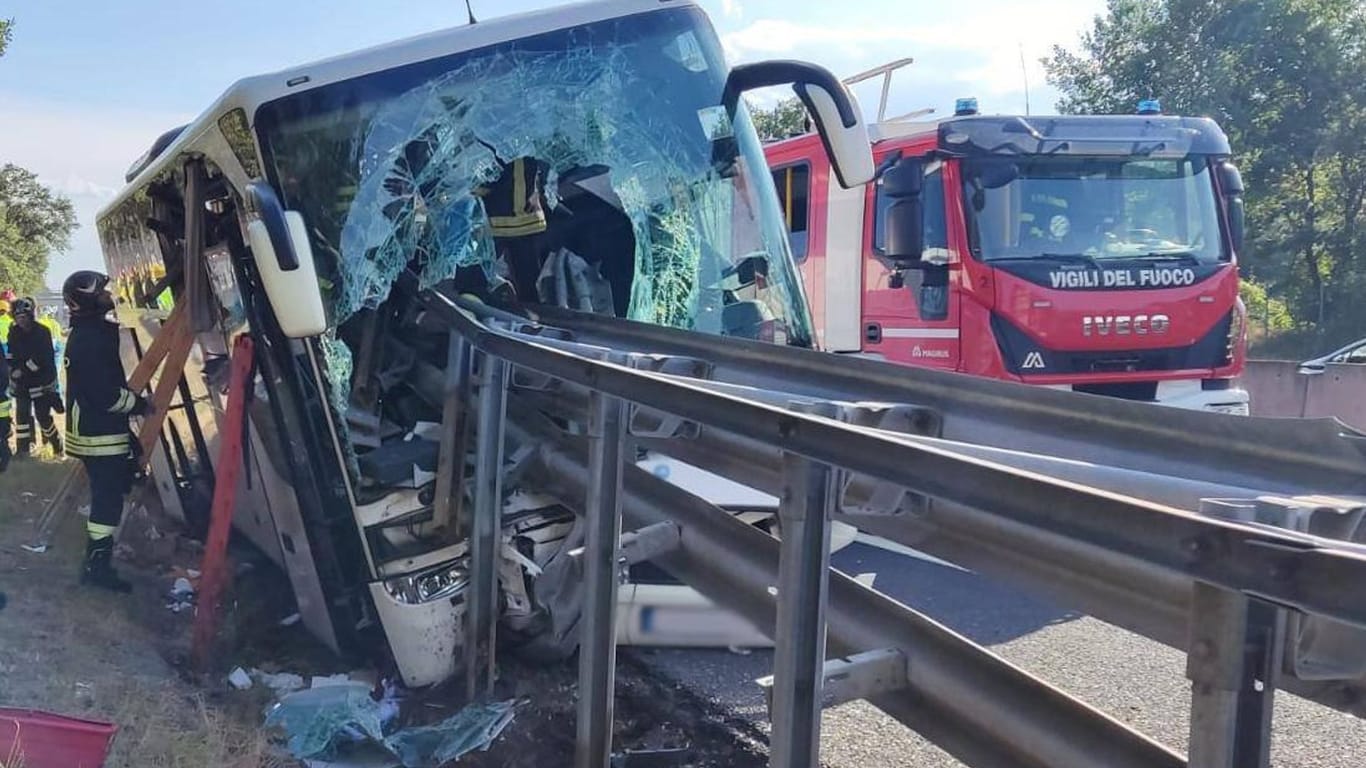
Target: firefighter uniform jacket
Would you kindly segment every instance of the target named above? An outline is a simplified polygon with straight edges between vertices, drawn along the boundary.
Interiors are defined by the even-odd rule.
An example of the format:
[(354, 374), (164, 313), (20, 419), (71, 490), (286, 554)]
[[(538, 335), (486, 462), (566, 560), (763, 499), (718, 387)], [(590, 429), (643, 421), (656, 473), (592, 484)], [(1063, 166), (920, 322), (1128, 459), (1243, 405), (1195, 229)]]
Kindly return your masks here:
[(489, 220), (494, 238), (516, 238), (542, 233), (548, 228), (542, 200), (545, 165), (530, 158), (518, 158), (505, 166), (502, 175), (490, 185), (475, 190), (476, 195), (482, 197)]
[(29, 390), (30, 396), (36, 397), (42, 395), (56, 382), (57, 374), (55, 366), (53, 340), (51, 333), (42, 323), (34, 322), (27, 330), (16, 321), (10, 329), (9, 340), (10, 360), (13, 371), (17, 372), (17, 387)]
[(147, 408), (146, 402), (128, 389), (119, 352), (118, 326), (101, 318), (73, 318), (65, 352), (67, 401), (66, 452), (74, 457), (129, 456), (132, 451), (128, 422), (129, 416), (144, 414)]

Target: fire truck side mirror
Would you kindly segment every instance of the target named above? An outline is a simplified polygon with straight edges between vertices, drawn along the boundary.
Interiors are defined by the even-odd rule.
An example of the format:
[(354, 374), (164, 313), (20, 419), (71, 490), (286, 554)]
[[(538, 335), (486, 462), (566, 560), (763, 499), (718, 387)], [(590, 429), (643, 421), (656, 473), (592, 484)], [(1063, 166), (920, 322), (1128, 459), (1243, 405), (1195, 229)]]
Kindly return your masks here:
[(247, 226), (248, 239), (258, 274), (281, 331), (289, 338), (304, 338), (319, 335), (326, 330), (327, 321), (306, 226), (301, 214), (284, 210), (273, 189), (263, 182), (248, 184), (247, 196), (259, 217), (250, 221)]
[(1241, 250), (1243, 244), (1245, 231), (1245, 207), (1243, 198), (1244, 186), (1239, 170), (1231, 163), (1225, 162), (1218, 165), (1221, 194), (1225, 197), (1231, 246), (1235, 252)]
[(886, 210), (884, 255), (896, 268), (920, 268), (924, 247), (924, 223), (922, 194), (924, 174), (924, 164), (917, 160), (903, 159), (887, 170), (879, 182), (882, 195), (892, 201)]
[(846, 189), (861, 187), (875, 179), (875, 169), (867, 128), (856, 98), (832, 73), (822, 67), (806, 62), (785, 60), (752, 63), (734, 67), (727, 78), (721, 102), (731, 116), (735, 115), (741, 93), (745, 91), (790, 83), (806, 108), (820, 135), (838, 181)]

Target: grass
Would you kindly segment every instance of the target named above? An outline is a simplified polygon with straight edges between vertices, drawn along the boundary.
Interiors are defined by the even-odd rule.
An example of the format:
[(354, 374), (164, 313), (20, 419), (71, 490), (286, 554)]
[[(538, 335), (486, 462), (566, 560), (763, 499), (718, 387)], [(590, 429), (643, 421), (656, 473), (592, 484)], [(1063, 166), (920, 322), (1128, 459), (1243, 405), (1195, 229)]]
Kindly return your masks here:
[[(83, 517), (69, 513), (53, 536), (54, 549), (38, 556), (19, 548), (33, 535), (33, 523), (74, 465), (48, 458), (16, 461), (0, 479), (0, 590), (9, 594), (9, 604), (0, 615), (0, 706), (31, 707), (75, 716), (106, 719), (120, 726), (106, 768), (278, 768), (298, 764), (274, 756), (261, 726), (260, 702), (222, 691), (221, 681), (211, 681), (218, 690), (207, 690), (184, 679), (172, 659), (188, 628), (188, 615), (174, 615), (162, 609), (160, 597), (164, 579), (121, 566), (137, 585), (133, 596), (113, 596), (76, 585), (83, 546)], [(0, 755), (2, 768), (20, 768), (16, 755)]]

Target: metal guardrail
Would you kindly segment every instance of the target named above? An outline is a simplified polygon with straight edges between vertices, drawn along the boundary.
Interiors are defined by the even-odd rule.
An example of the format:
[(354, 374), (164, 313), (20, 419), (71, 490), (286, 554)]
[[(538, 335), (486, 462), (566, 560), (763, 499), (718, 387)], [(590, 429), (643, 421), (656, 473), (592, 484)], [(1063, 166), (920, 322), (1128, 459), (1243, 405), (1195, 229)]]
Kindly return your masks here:
[[(1148, 452), (1172, 448), (1201, 457), (1187, 472), (1169, 472), (1196, 490), (1209, 483), (1287, 491), (1331, 477), (1323, 492), (1361, 488), (1359, 436), (1334, 429), (1344, 442), (1296, 459), (1277, 446), (1217, 445), (1202, 433), (1185, 441), (1142, 406), (1034, 391), (1012, 404), (1022, 388), (954, 376), (916, 381), (918, 397), (886, 398), (885, 394), (908, 394), (903, 367), (833, 357), (578, 316), (555, 316), (556, 323), (575, 328), (573, 341), (538, 328), (528, 335), (493, 326), (525, 327), (525, 320), (428, 295), (425, 305), (479, 354), (479, 452), (472, 551), (492, 551), (503, 428), (538, 445), (547, 472), (529, 473), (571, 500), (582, 497), (592, 536), (582, 653), (580, 766), (604, 765), (611, 732), (603, 698), (611, 689), (611, 609), (616, 557), (610, 530), (626, 496), (628, 523), (674, 522), (681, 530), (679, 548), (661, 557), (662, 564), (718, 602), (738, 609), (776, 637), (773, 756), (775, 766), (813, 766), (825, 687), (824, 626), (839, 652), (860, 654), (844, 666), (841, 695), (868, 699), (972, 765), (1185, 765), (1181, 757), (903, 606), (829, 574), (822, 544), (843, 492), (863, 482), (908, 490), (932, 501), (936, 524), (959, 535), (957, 512), (1004, 533), (985, 547), (1042, 541), (1051, 549), (1071, 547), (1096, 571), (1114, 568), (1171, 592), (1140, 619), (1164, 612), (1167, 627), (1186, 609), (1224, 618), (1201, 624), (1188, 643), (1194, 702), (1191, 766), (1255, 765), (1266, 761), (1271, 700), (1280, 672), (1288, 609), (1347, 628), (1366, 626), (1366, 594), (1349, 587), (1366, 577), (1366, 548), (1258, 523), (1254, 515), (1206, 515), (1045, 474), (1059, 467), (1022, 468), (975, 442), (957, 445), (839, 421), (837, 401), (879, 400), (921, 406), (939, 414), (945, 437), (987, 417), (1006, 415), (987, 436), (1028, 436), (1038, 419), (1051, 416), (1079, 434), (1083, 449), (1128, 461), (1110, 468), (1140, 473), (1179, 467), (1179, 457), (1152, 456), (1132, 443), (1152, 437)], [(781, 493), (782, 543), (750, 530), (710, 505), (627, 466), (622, 479), (620, 444), (634, 439), (608, 415), (625, 402), (636, 404), (628, 423), (647, 409), (696, 427), (667, 445), (675, 456), (732, 443), (717, 455), (766, 477)], [(585, 466), (582, 440), (550, 427), (526, 402), (495, 420), (519, 375), (540, 377), (539, 387), (556, 386), (556, 417), (583, 420), (572, 393), (587, 393), (592, 462)], [(475, 556), (470, 636), (491, 655), (491, 586), (476, 571), (493, 566)], [(656, 372), (691, 351), (732, 388)], [(777, 375), (807, 403), (795, 412), (757, 394)], [(1264, 465), (1292, 459), (1307, 481), (1280, 470), (1262, 478), (1237, 462)], [(1030, 573), (1036, 583), (1076, 581), (1079, 574), (1064, 568)], [(924, 521), (883, 514), (881, 529), (913, 529)], [(1214, 416), (1209, 425), (1217, 433), (1230, 420)], [(905, 675), (887, 672), (905, 659)], [(734, 384), (760, 386), (748, 395)], [(511, 364), (511, 376), (491, 373)]]

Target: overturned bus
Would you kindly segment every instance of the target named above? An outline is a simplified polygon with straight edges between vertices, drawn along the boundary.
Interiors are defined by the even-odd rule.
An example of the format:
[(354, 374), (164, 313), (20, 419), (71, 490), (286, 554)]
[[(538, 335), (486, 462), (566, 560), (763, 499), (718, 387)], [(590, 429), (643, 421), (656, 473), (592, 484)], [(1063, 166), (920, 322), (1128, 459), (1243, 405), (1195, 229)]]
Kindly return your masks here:
[[(419, 311), (422, 292), (471, 297), (516, 313), (541, 303), (685, 329), (811, 346), (811, 322), (762, 149), (739, 96), (746, 89), (792, 82), (820, 122), (837, 171), (850, 186), (868, 182), (874, 172), (865, 131), (850, 95), (823, 69), (791, 61), (729, 68), (704, 12), (688, 2), (603, 0), (470, 25), (238, 82), (192, 124), (166, 133), (128, 172), (127, 187), (99, 216), (98, 229), (128, 335), (126, 353), (136, 357), (176, 305), (191, 313), (196, 345), (152, 464), (161, 500), (193, 526), (204, 526), (231, 341), (249, 331), (255, 339), (256, 365), (236, 528), (283, 567), (308, 630), (339, 653), (391, 658), (408, 685), (431, 684), (452, 675), (460, 662), (467, 528), (443, 498), (438, 467), (451, 333)], [(556, 500), (517, 488), (515, 446), (508, 447), (500, 618), (507, 635), (551, 653), (572, 650), (575, 617), (558, 615), (545, 598), (554, 560), (580, 540), (578, 517)], [(467, 485), (462, 456), (447, 486), (459, 511)], [(737, 514), (765, 505), (733, 488)], [(712, 627), (725, 637), (754, 630)]]

